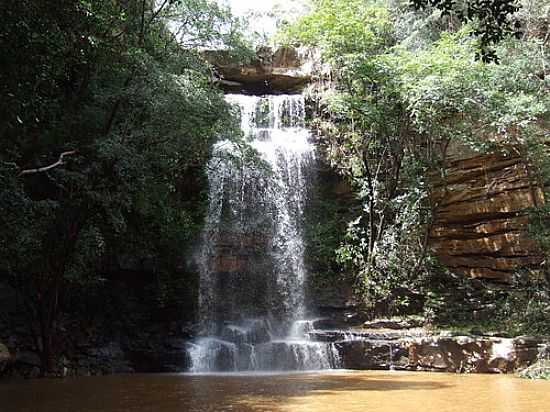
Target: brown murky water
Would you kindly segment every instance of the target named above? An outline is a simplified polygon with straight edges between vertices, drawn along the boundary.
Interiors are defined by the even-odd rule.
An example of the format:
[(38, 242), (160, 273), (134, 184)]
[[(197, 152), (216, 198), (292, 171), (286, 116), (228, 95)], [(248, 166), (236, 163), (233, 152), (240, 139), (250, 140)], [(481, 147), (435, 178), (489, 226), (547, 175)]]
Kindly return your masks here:
[(397, 372), (339, 372), (249, 376), (239, 375), (208, 376), (178, 375), (133, 375), (11, 382), (0, 382), (0, 412), (30, 411), (35, 412), (123, 412), (155, 412), (236, 411), (345, 412), (398, 412), (412, 411), (433, 412), (473, 411), (494, 412), (550, 412), (550, 381), (526, 381), (512, 376), (492, 375), (469, 375)]

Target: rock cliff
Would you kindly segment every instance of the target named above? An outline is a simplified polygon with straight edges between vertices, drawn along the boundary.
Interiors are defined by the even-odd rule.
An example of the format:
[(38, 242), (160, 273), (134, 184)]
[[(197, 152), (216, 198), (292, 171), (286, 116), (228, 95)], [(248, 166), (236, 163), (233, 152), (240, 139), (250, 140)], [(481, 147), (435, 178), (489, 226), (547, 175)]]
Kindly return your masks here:
[(485, 278), (507, 282), (515, 271), (521, 268), (537, 268), (544, 259), (534, 241), (527, 237), (528, 223), (527, 209), (544, 203), (544, 196), (542, 190), (532, 183), (526, 163), (519, 157), (489, 154), (475, 156), (463, 159), (458, 158), (450, 161), (445, 169), (445, 176), (436, 183), (434, 190), (434, 196), (437, 206), (430, 238), (431, 248), (441, 263), (448, 267), (452, 272), (474, 278)]
[(225, 91), (233, 92), (255, 94), (286, 93), (298, 91), (310, 81), (314, 68), (313, 58), (311, 58), (312, 52), (288, 47), (281, 47), (275, 50), (268, 47), (263, 47), (258, 50), (255, 58), (247, 64), (242, 64), (220, 50), (204, 52), (204, 56), (215, 68), (215, 79)]

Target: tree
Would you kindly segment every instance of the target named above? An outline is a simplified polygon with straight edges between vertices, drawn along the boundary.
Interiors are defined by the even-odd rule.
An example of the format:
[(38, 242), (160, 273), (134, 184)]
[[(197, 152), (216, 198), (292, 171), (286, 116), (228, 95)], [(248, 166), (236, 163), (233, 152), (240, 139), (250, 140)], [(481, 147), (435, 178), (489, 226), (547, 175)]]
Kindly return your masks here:
[(517, 14), (521, 7), (517, 0), (468, 0), (456, 2), (453, 0), (410, 0), (412, 7), (417, 10), (422, 10), (430, 7), (435, 8), (441, 11), (442, 16), (451, 16), (456, 18), (460, 23), (473, 23), (476, 27), (474, 34), (480, 39), (480, 49), (479, 56), (483, 62), (498, 62), (498, 57), (493, 47), (510, 35), (518, 37), (521, 36), (521, 24), (517, 16)]
[[(281, 39), (320, 48), (324, 61), (330, 63), (332, 82), (328, 87), (318, 89), (319, 114), (313, 124), (320, 130), (326, 154), (335, 168), (349, 178), (363, 206), (362, 213), (349, 223), (346, 240), (337, 251), (339, 261), (357, 275), (358, 284), (372, 305), (403, 290), (420, 292), (429, 286), (428, 277), (437, 270), (427, 249), (431, 220), (438, 207), (430, 192), (430, 180), (444, 172), (447, 148), (451, 142), (459, 142), (481, 151), (512, 151), (530, 160), (535, 153), (548, 153), (542, 142), (548, 137), (545, 131), (550, 108), (545, 80), (548, 64), (546, 43), (534, 37), (501, 40), (496, 49), (501, 65), (488, 64), (476, 58), (478, 47), (476, 30), (469, 26), (437, 27), (424, 35), (423, 41), (411, 42), (407, 36), (420, 36), (410, 31), (400, 32), (404, 19), (415, 24), (425, 16), (404, 14), (399, 8), (389, 9), (379, 4), (366, 1), (341, 2), (333, 1), (312, 1), (312, 11), (293, 25), (282, 28)], [(541, 170), (541, 163), (532, 161), (533, 170)]]
[(232, 19), (228, 11), (207, 0), (170, 1), (112, 1), (62, 0), (53, 8), (48, 1), (24, 1), (3, 6), (1, 89), (6, 98), (0, 102), (0, 162), (1, 188), (0, 275), (17, 289), (24, 303), (44, 374), (55, 372), (59, 315), (71, 294), (86, 293), (86, 289), (101, 282), (106, 271), (121, 255), (130, 254), (139, 259), (156, 259), (158, 271), (170, 271), (179, 263), (182, 248), (201, 226), (201, 192), (204, 185), (203, 167), (209, 157), (212, 144), (219, 138), (239, 138), (233, 110), (210, 82), (210, 68), (201, 57), (198, 48), (224, 45), (237, 53), (246, 51), (246, 44), (239, 31), (239, 22)]

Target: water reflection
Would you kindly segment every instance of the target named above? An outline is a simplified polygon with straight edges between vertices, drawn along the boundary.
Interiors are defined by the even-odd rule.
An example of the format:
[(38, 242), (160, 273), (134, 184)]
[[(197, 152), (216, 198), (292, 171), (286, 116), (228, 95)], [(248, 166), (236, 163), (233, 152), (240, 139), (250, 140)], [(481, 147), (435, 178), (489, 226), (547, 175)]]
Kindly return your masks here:
[(243, 375), (239, 374), (213, 375), (137, 375), (79, 378), (60, 380), (43, 380), (0, 383), (1, 410), (13, 412), (25, 411), (34, 412), (111, 412), (193, 412), (228, 411), (319, 412), (330, 411), (395, 412), (399, 411), (448, 412), (460, 411), (531, 412), (550, 410), (550, 382), (526, 381), (511, 376), (491, 375), (468, 375), (374, 371), (364, 372), (337, 371), (328, 373)]

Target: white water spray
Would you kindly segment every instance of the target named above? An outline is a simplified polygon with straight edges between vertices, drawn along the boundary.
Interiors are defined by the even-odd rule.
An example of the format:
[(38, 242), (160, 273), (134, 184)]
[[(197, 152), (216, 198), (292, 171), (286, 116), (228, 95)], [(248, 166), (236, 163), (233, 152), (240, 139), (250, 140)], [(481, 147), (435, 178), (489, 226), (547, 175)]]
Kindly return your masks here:
[(228, 370), (310, 370), (337, 367), (337, 354), (332, 343), (310, 341), (308, 334), (312, 324), (302, 320), (306, 312), (304, 293), (306, 270), (304, 263), (303, 217), (307, 199), (308, 179), (314, 171), (314, 149), (309, 140), (310, 134), (304, 126), (304, 100), (302, 95), (259, 96), (227, 95), (227, 100), (240, 107), (242, 131), (263, 164), (254, 163), (235, 145), (224, 141), (216, 146), (209, 167), (209, 207), (199, 262), (201, 272), (199, 309), (203, 334), (210, 336), (197, 341), (190, 353), (193, 372)]

